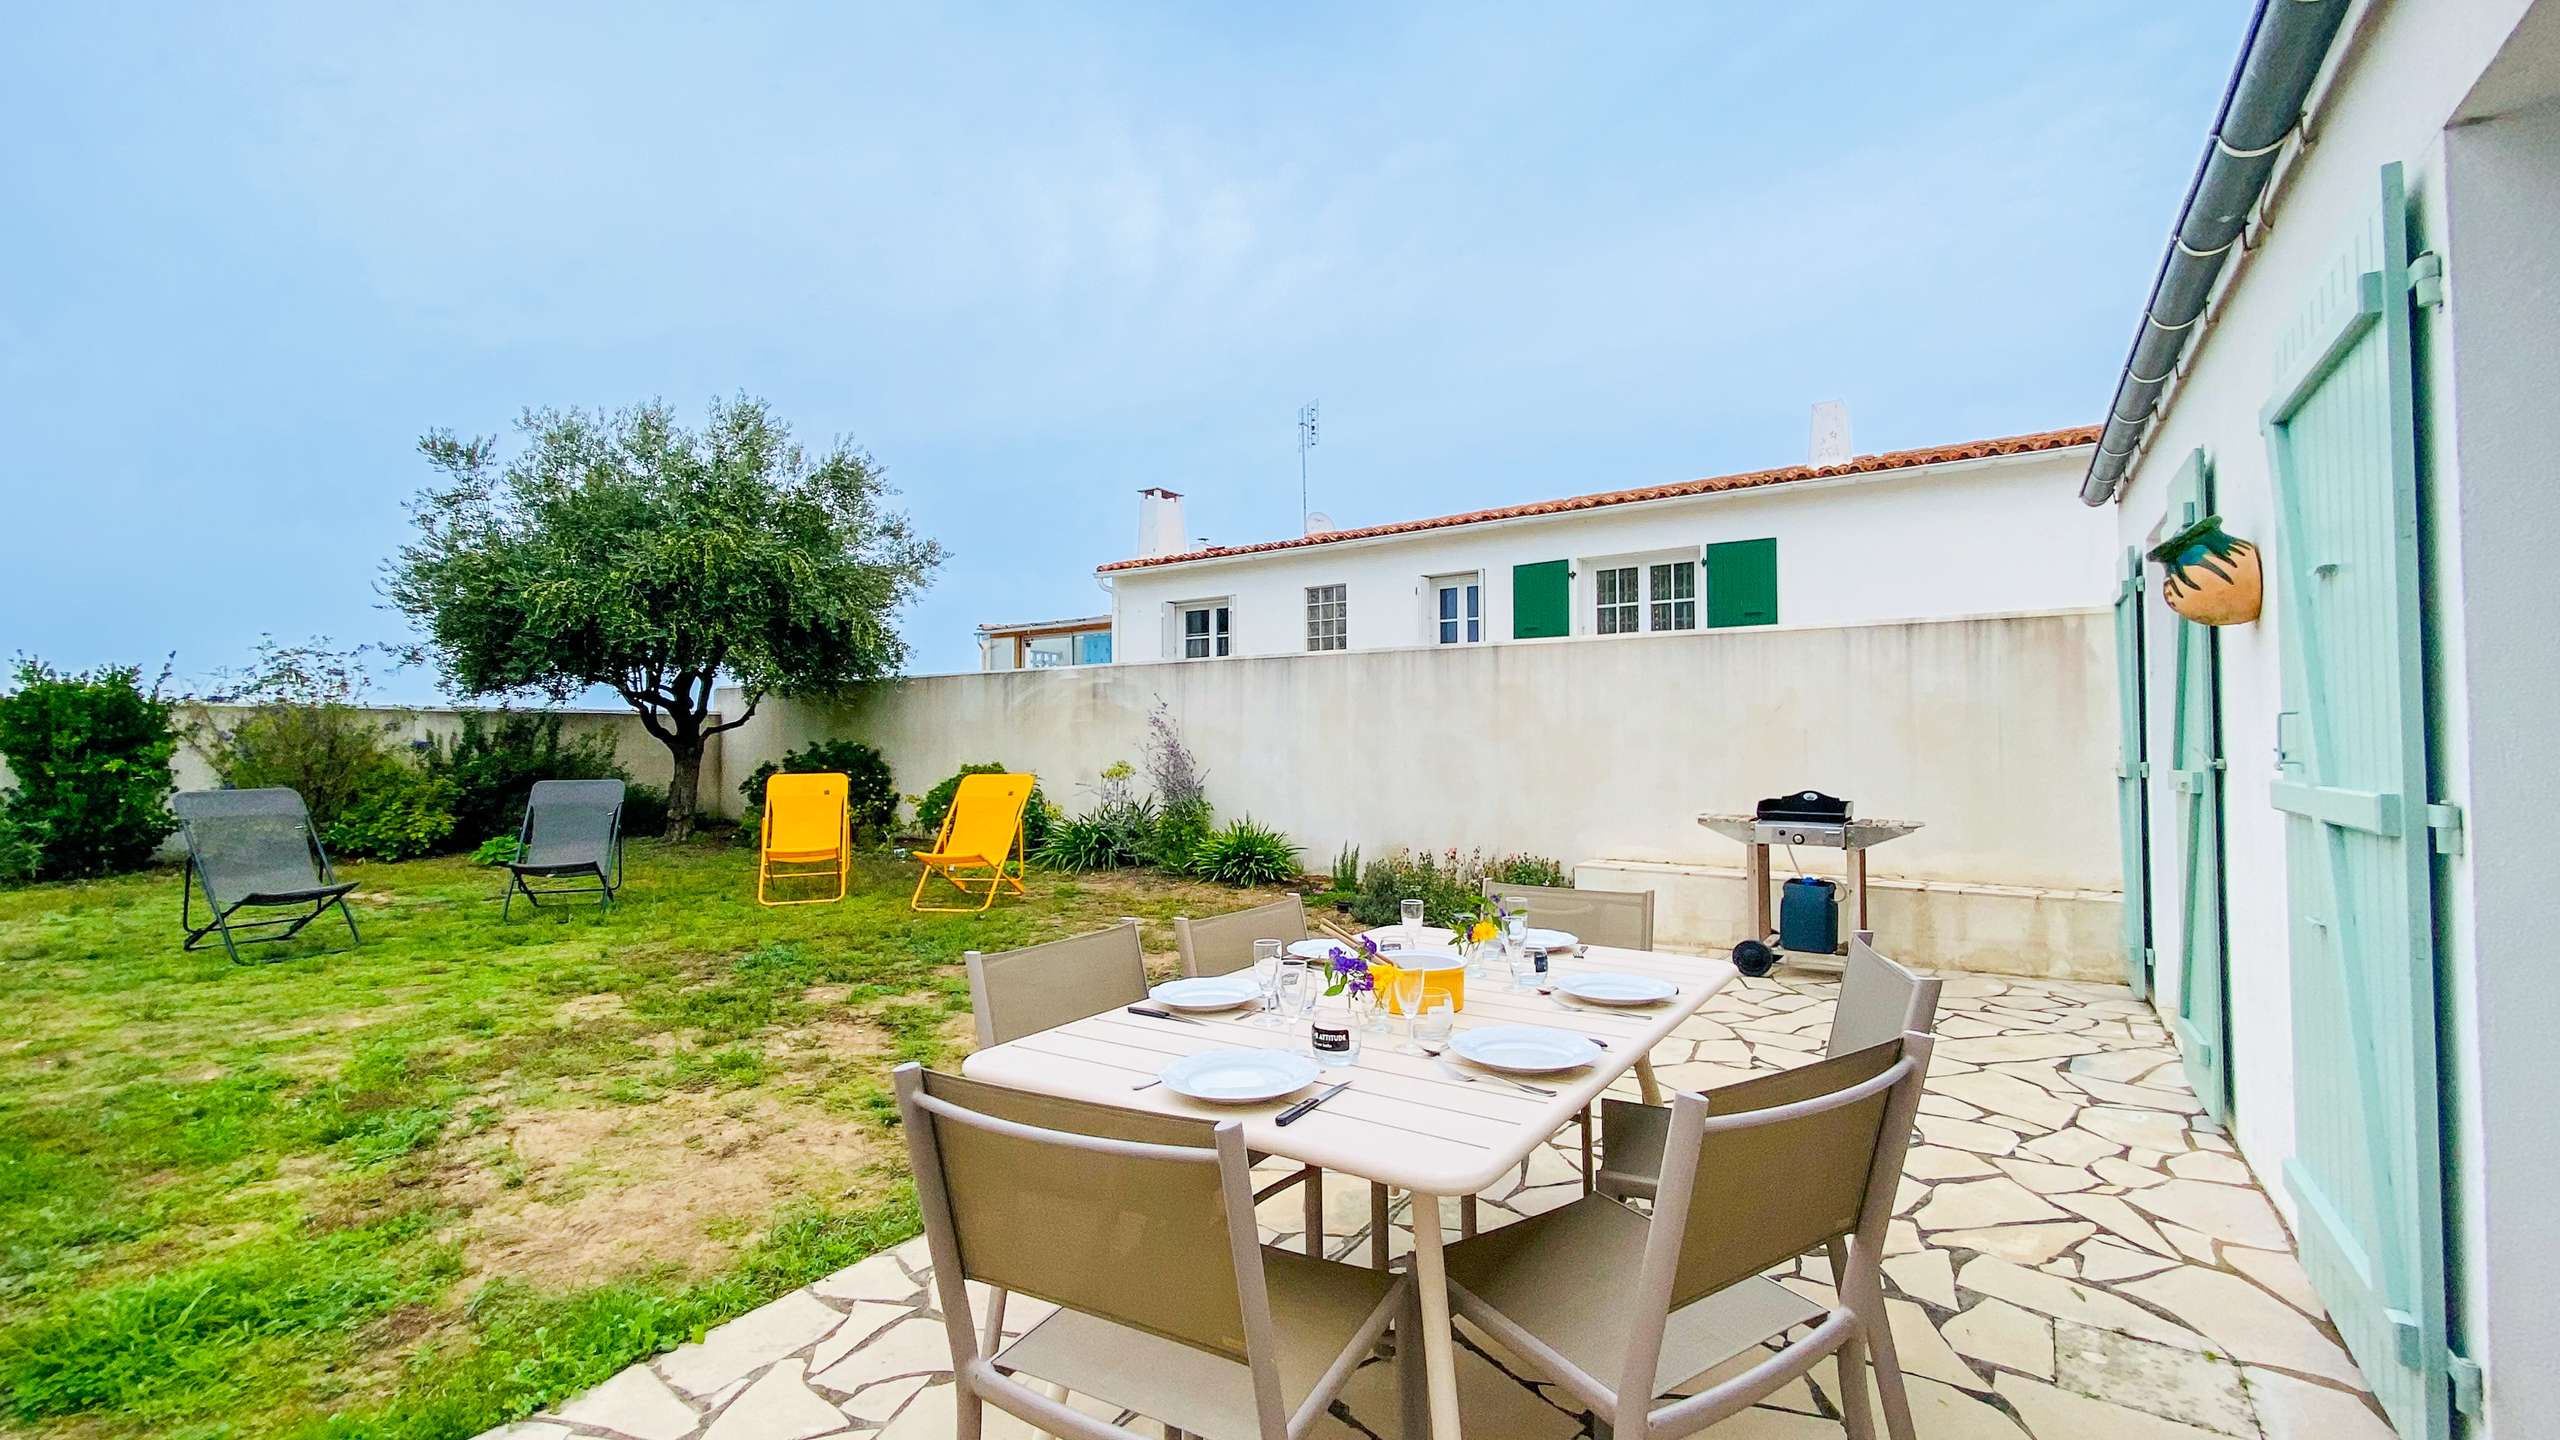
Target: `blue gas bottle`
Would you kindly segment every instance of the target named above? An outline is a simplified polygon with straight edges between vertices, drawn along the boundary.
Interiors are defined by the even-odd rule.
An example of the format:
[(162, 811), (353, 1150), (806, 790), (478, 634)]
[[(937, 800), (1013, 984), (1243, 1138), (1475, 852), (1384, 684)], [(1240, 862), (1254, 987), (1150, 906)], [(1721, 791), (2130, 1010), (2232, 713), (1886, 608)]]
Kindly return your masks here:
[(1839, 913), (1838, 886), (1826, 879), (1799, 876), (1786, 881), (1781, 896), (1779, 942), (1782, 949), (1796, 953), (1827, 954), (1836, 950), (1839, 943)]

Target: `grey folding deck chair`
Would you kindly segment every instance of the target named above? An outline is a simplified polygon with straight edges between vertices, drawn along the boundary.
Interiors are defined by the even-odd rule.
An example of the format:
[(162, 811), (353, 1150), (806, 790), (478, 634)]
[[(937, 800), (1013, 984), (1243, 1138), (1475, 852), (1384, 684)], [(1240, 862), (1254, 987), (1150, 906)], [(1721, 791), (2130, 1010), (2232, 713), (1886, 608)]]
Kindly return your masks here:
[[(622, 883), (622, 838), (619, 824), (626, 790), (623, 780), (540, 780), (531, 787), (520, 833), (518, 857), (506, 865), (510, 878), (501, 919), (509, 918), (513, 896), (521, 890), (536, 908), (548, 897), (596, 895), (601, 906), (608, 907)], [(584, 878), (594, 883), (535, 886), (533, 880), (572, 880)]]
[[(1834, 1057), (1865, 1049), (1906, 1032), (1932, 1034), (1942, 981), (1935, 977), (1919, 975), (1875, 951), (1872, 931), (1859, 931), (1852, 937), (1824, 1055)], [(1653, 1196), (1673, 1112), (1667, 1107), (1612, 1099), (1603, 1101), (1600, 1162), (1595, 1183), (1599, 1192), (1623, 1199)]]
[(1649, 951), (1653, 946), (1655, 896), (1653, 891), (1626, 892), (1538, 886), (1505, 885), (1487, 878), (1480, 887), (1485, 898), (1497, 900), (1515, 897), (1526, 899), (1532, 924), (1570, 932), (1586, 944)]
[(1282, 900), (1201, 920), (1178, 916), (1173, 922), (1183, 975), (1190, 977), (1223, 975), (1251, 967), (1254, 940), (1279, 938), (1285, 945), (1309, 938), (1302, 897), (1292, 893)]
[[(182, 923), (187, 951), (198, 948), (217, 933), (233, 961), (240, 961), (239, 944), (285, 941), (333, 907), (340, 912), (356, 944), (362, 939), (344, 898), (356, 885), (338, 880), (300, 794), (289, 788), (183, 791), (171, 799), (189, 854), (182, 886)], [(233, 924), (233, 913), (253, 909), (292, 909), (300, 913)], [(191, 899), (200, 886), (213, 916), (200, 926), (193, 920)]]
[[(1844, 1427), (1851, 1440), (1873, 1440), (1876, 1431), (1865, 1374), (1868, 1352), (1890, 1437), (1913, 1440), (1912, 1420), (1878, 1276), (1882, 1247), (1923, 1086), (1931, 1038), (1909, 1033), (1866, 1049), (1699, 1094), (1677, 1094), (1659, 1198), (1650, 1217), (1596, 1195), (1451, 1246), (1444, 1254), (1453, 1308), (1586, 1406), (1597, 1434), (1621, 1440), (1674, 1440), (1725, 1419), (1837, 1353)], [(1828, 1257), (1836, 1291), (1827, 1307), (1763, 1273), (1818, 1249)], [(1655, 1398), (1768, 1344), (1773, 1350), (1689, 1397), (1657, 1404)]]
[[(1417, 1336), (1419, 1308), (1410, 1276), (1317, 1260), (1260, 1245), (1241, 1124), (1131, 1111), (1009, 1090), (905, 1064), (893, 1075), (955, 1373), (957, 1436), (980, 1436), (987, 1404), (1068, 1440), (1141, 1440), (1141, 1432), (1102, 1421), (1031, 1382), (1060, 1386), (1206, 1440), (1295, 1440), (1327, 1420), (1328, 1407), (1392, 1323)], [(1016, 1292), (1060, 1307), (1017, 1339), (1004, 1343), (1003, 1309)], [(1400, 1345), (1405, 1415), (1420, 1413), (1419, 1345)], [(974, 1315), (968, 1281), (987, 1286), (984, 1317)]]
[[(972, 950), (964, 953), (978, 1047), (986, 1048), (1116, 1008), (1147, 1001), (1149, 990), (1138, 923), (1132, 921), (1092, 934), (991, 954)], [(1305, 1215), (1307, 1253), (1320, 1257), (1323, 1237), (1321, 1170), (1304, 1165), (1263, 1187), (1253, 1196), (1257, 1203), (1302, 1182), (1308, 1186)], [(1378, 1268), (1385, 1268), (1382, 1248)]]

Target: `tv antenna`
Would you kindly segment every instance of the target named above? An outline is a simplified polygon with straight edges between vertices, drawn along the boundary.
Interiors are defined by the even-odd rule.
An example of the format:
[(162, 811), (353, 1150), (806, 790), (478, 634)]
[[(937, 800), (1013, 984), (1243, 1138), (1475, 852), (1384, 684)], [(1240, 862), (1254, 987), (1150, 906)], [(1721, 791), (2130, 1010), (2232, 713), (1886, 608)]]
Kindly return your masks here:
[(1305, 533), (1308, 515), (1307, 452), (1319, 443), (1318, 402), (1310, 401), (1299, 409), (1297, 418), (1298, 430), (1298, 449), (1301, 461), (1301, 507), (1302, 533)]

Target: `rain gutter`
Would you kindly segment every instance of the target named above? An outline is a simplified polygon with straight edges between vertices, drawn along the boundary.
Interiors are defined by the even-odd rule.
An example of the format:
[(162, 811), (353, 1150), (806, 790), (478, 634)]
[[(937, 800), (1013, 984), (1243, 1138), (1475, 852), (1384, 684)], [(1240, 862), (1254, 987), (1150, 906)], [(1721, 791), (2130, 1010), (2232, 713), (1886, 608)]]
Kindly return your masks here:
[(2109, 501), (2136, 458), (2167, 388), (2203, 319), (2226, 262), (2240, 246), (2252, 212), (2279, 160), (2279, 153), (2302, 119), (2304, 106), (2350, 6), (2350, 0), (2259, 0), (2210, 137), (2182, 204), (2170, 246), (2164, 255), (2081, 490), (2082, 503), (2095, 507)]

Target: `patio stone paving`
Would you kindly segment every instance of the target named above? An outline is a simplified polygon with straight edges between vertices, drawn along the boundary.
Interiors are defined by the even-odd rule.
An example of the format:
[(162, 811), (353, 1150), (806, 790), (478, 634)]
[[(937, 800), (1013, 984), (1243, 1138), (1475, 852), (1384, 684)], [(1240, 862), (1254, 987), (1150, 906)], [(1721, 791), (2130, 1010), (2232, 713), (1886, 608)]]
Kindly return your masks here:
[[(1922, 1440), (2390, 1440), (2293, 1257), (2288, 1234), (2230, 1143), (2201, 1112), (2156, 1014), (2120, 987), (1956, 975), (1944, 987), (1940, 1044), (1887, 1248), (1886, 1288)], [(774, 1302), (530, 1420), (491, 1434), (509, 1440), (808, 1440), (845, 1434), (935, 1440), (955, 1433), (948, 1357), (921, 1238)], [(1785, 975), (1732, 984), (1654, 1054), (1665, 1083), (1696, 1089), (1812, 1059), (1831, 1021), (1833, 983)], [(1471, 1435), (1491, 1440), (1566, 1440), (1585, 1428), (1561, 1393), (1462, 1323), (1460, 1394)], [(1840, 1436), (1837, 1366), (1827, 1361), (1765, 1403), (1705, 1433), (1723, 1440), (1823, 1440)], [(1565, 1203), (1581, 1193), (1570, 1131), (1481, 1201), (1487, 1227)], [(1356, 1375), (1318, 1435), (1401, 1440), (1388, 1365), (1373, 1361)], [(1368, 1255), (1367, 1186), (1337, 1178), (1327, 1192), (1327, 1247), (1346, 1259)], [(1294, 1190), (1263, 1207), (1266, 1239), (1296, 1246), (1301, 1204)], [(1828, 1264), (1816, 1256), (1778, 1273), (1785, 1283), (1828, 1300)], [(1009, 1334), (1038, 1323), (1048, 1308), (1017, 1298), (1007, 1312)], [(1392, 1252), (1410, 1251), (1412, 1217), (1400, 1200), (1393, 1217)], [(1035, 1432), (990, 1408), (990, 1440)], [(1080, 1407), (1115, 1420), (1122, 1412), (1079, 1396)], [(1456, 1235), (1455, 1203), (1441, 1220)]]

